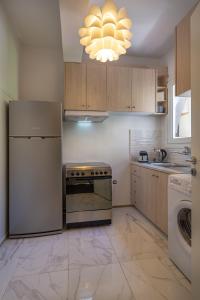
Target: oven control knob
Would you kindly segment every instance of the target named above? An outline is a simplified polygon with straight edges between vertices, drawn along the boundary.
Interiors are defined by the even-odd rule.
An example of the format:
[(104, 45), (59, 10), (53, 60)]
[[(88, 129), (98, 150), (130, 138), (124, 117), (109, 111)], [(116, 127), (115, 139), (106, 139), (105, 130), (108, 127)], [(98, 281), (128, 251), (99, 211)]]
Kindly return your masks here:
[(86, 174), (83, 172), (80, 174), (83, 176)]
[(98, 172), (94, 173), (97, 175), (100, 173)]
[(80, 175), (78, 171), (76, 174), (78, 177)]
[(104, 172), (105, 176), (108, 172), (106, 171)]
[(104, 173), (101, 171), (100, 174), (101, 175)]
[(94, 172), (91, 172), (91, 175), (94, 175)]

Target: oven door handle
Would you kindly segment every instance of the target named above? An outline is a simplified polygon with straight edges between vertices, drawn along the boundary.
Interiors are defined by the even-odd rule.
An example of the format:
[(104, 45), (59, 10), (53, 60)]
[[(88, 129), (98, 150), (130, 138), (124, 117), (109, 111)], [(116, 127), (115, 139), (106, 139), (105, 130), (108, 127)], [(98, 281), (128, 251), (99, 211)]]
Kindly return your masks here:
[(79, 185), (89, 185), (92, 183), (90, 182), (78, 181), (74, 182), (76, 181), (68, 181), (68, 185), (78, 186)]

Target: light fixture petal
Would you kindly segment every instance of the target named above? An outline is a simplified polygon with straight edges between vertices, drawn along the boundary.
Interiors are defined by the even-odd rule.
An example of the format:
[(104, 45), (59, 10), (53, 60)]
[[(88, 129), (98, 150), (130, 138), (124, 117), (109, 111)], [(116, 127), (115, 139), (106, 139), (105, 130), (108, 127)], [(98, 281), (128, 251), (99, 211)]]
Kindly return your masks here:
[(91, 7), (89, 11), (89, 15), (94, 15), (100, 18), (102, 18), (102, 13), (100, 7), (96, 6), (98, 5), (95, 5), (91, 6)]
[(86, 27), (92, 27), (90, 26), (97, 27), (101, 27), (101, 19), (98, 17), (94, 15), (89, 15), (85, 18), (84, 22)]
[(128, 18), (124, 19), (122, 19), (118, 21), (119, 26), (120, 25), (125, 29), (130, 29), (132, 26), (132, 21)]
[(81, 38), (87, 35), (88, 35), (88, 28), (82, 27), (84, 28), (80, 28), (79, 31), (79, 35)]
[(119, 12), (116, 6), (112, 0), (107, 0), (102, 8), (95, 5), (91, 6), (88, 16), (84, 19), (85, 26), (79, 30), (79, 34), (81, 38), (80, 43), (85, 46), (85, 50), (91, 59), (95, 59), (102, 62), (118, 60), (120, 55), (125, 54), (127, 49), (131, 46), (131, 41), (132, 35), (130, 31), (132, 24), (131, 20), (127, 17), (127, 13), (125, 9), (121, 8)]

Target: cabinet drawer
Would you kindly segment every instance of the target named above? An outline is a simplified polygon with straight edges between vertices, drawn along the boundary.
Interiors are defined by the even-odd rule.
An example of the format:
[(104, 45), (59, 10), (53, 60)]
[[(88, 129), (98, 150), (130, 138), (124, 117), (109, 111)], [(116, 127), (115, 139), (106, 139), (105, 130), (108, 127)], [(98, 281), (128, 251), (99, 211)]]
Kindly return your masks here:
[(141, 167), (134, 165), (132, 165), (131, 168), (131, 174), (135, 175), (136, 176), (140, 176), (141, 172)]

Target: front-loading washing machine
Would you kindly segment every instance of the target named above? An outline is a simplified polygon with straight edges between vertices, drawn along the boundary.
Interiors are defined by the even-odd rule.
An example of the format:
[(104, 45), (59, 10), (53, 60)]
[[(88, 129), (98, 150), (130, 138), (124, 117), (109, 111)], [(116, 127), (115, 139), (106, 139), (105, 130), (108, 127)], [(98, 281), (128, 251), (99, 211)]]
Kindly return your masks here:
[(192, 235), (191, 228), (191, 214), (192, 208), (191, 189), (192, 191), (191, 182), (191, 175), (187, 174), (178, 174), (169, 176), (168, 193), (168, 241), (169, 257), (185, 275), (187, 278), (191, 280), (192, 271), (191, 252)]

